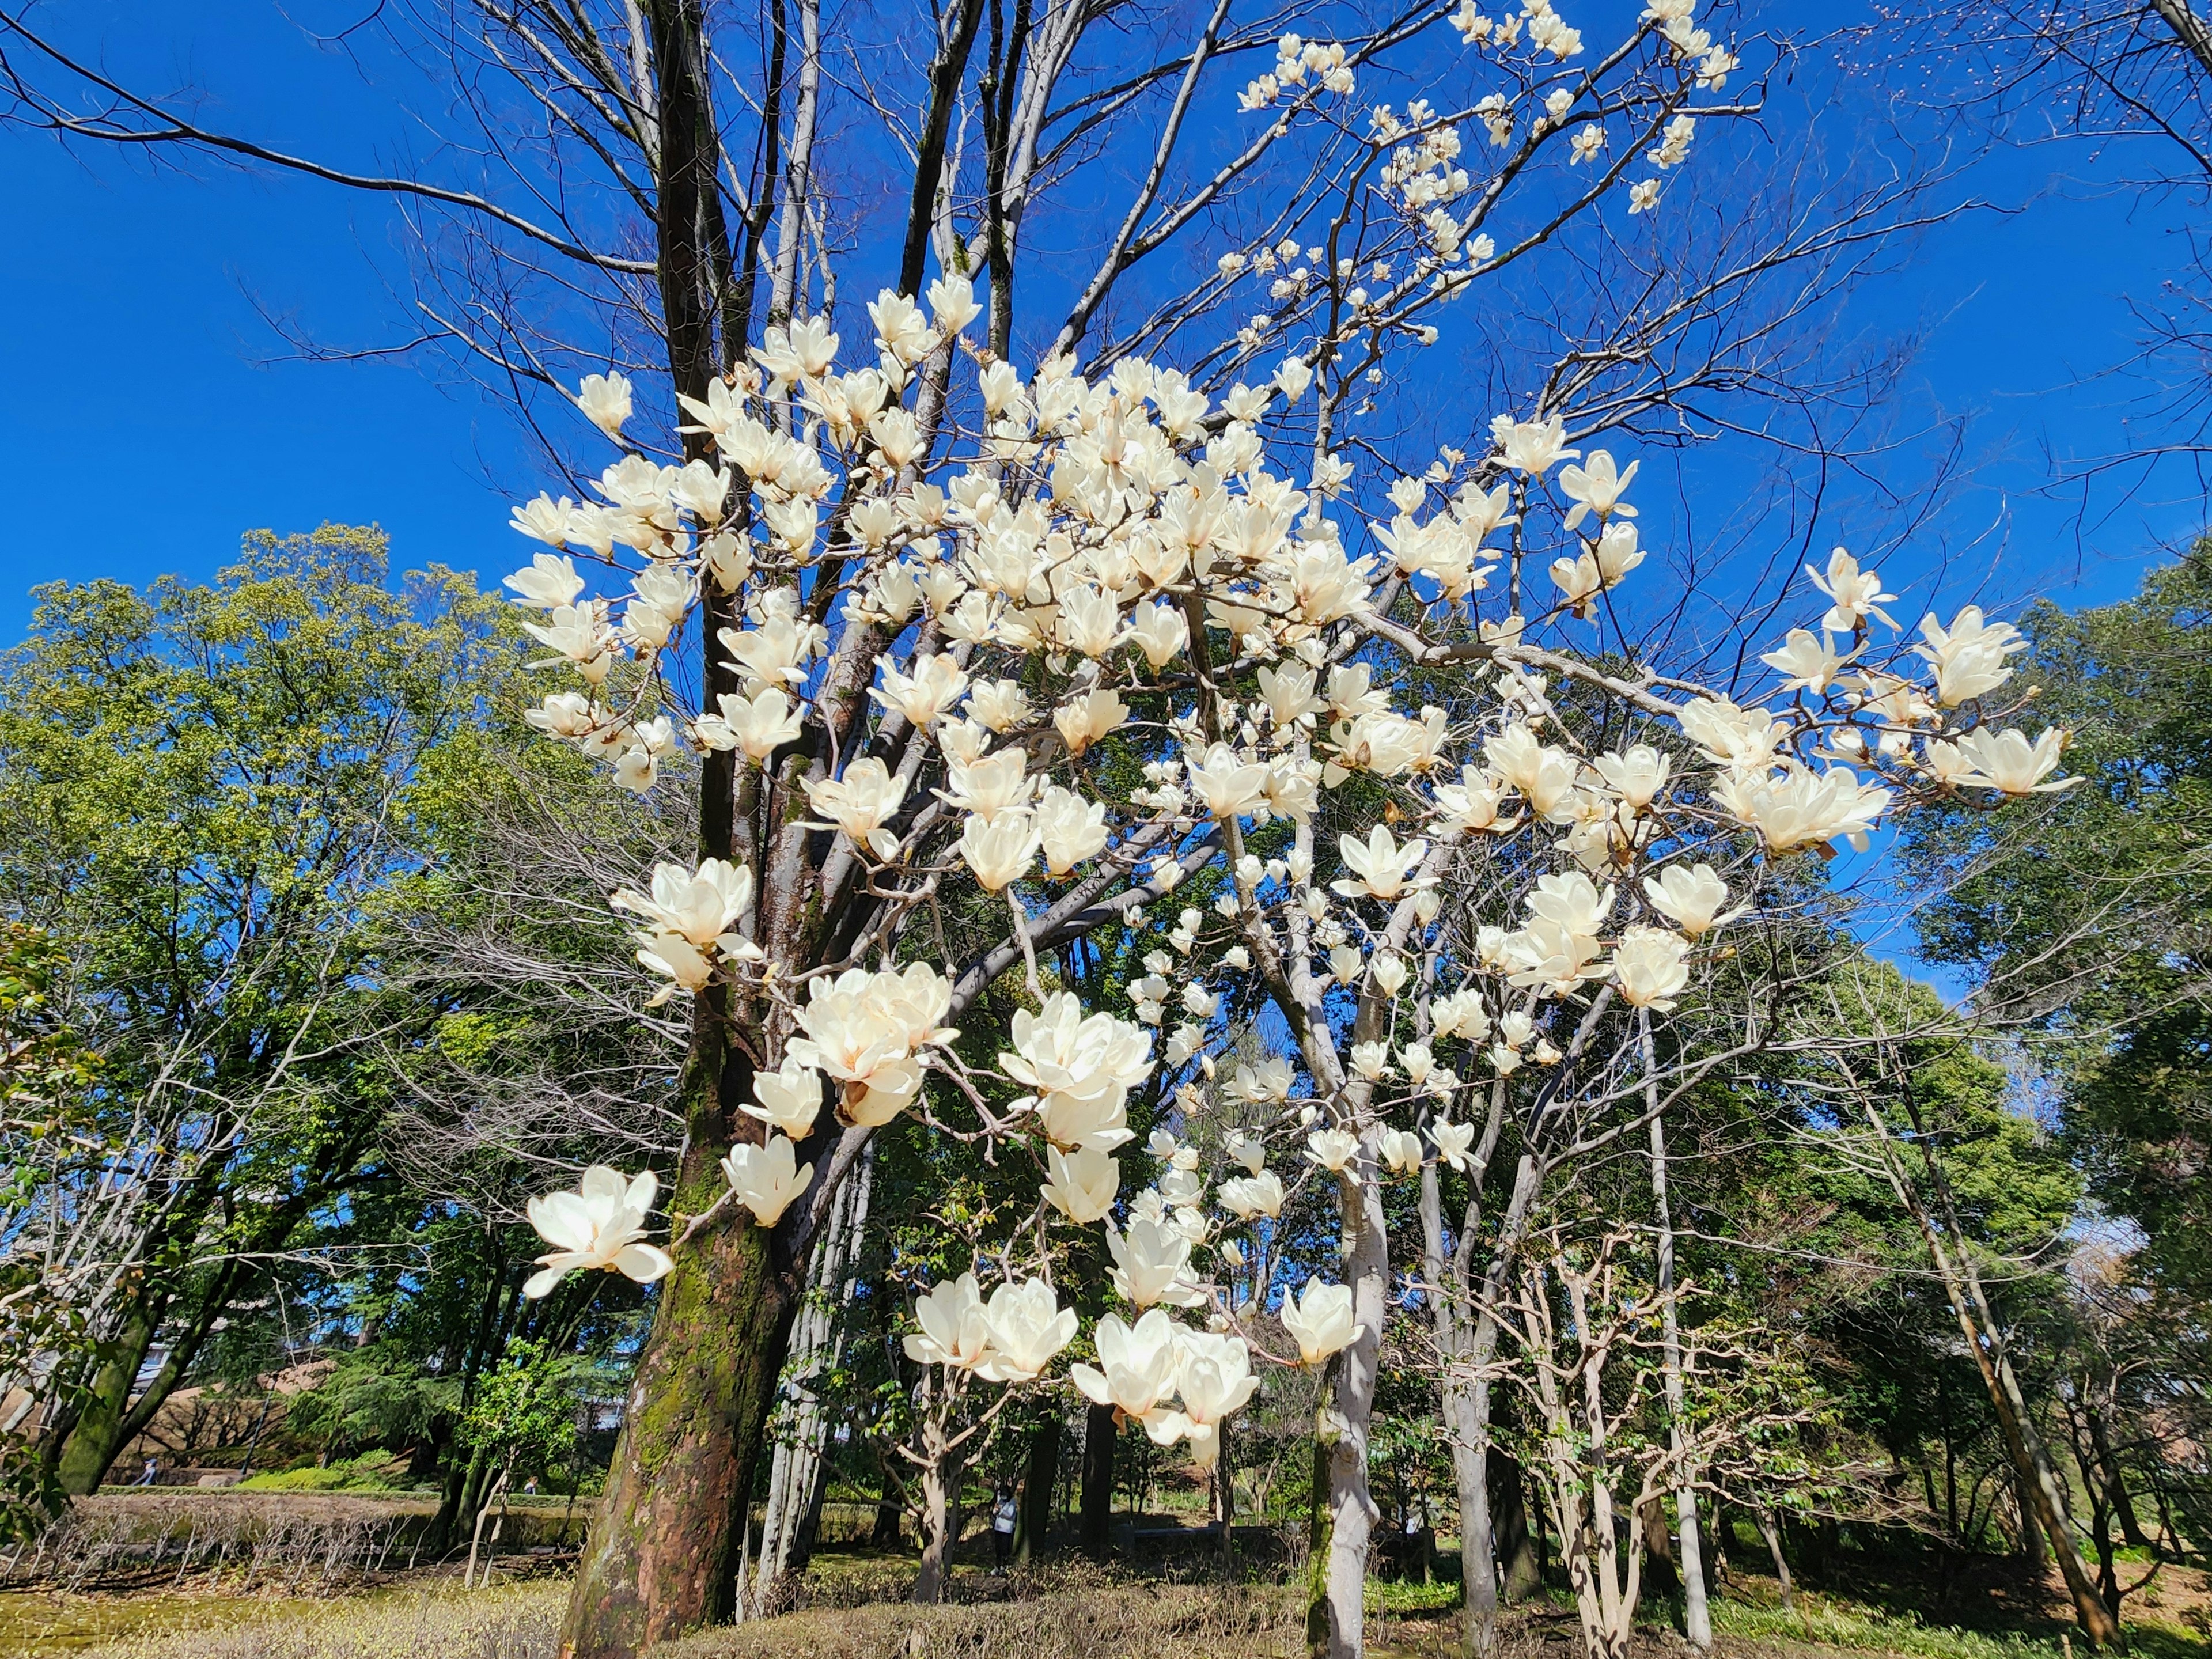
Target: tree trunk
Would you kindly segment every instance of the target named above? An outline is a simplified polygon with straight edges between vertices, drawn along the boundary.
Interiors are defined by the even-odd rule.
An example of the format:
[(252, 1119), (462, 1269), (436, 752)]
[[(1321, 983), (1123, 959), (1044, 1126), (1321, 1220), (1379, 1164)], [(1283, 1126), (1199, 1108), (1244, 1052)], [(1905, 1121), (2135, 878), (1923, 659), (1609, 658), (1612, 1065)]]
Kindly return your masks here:
[(956, 1453), (945, 1453), (925, 1464), (922, 1470), (923, 1504), (922, 1522), (923, 1546), (919, 1574), (910, 1598), (915, 1603), (933, 1604), (942, 1600), (954, 1529), (957, 1523), (955, 1498), (964, 1470)]
[[(632, 1659), (652, 1643), (672, 1639), (732, 1611), (734, 1538), (747, 1501), (798, 1298), (770, 1261), (770, 1233), (738, 1220), (711, 1230), (676, 1254), (676, 1269), (661, 1282), (652, 1332), (632, 1386), (609, 1479), (575, 1580), (562, 1636), (562, 1659)], [(713, 1203), (721, 1182), (714, 1141), (694, 1135), (674, 1208), (696, 1216)]]
[(887, 1550), (897, 1548), (901, 1541), (903, 1504), (890, 1475), (887, 1471), (884, 1479), (870, 1540), (871, 1547)]
[(778, 1392), (788, 1403), (787, 1431), (775, 1445), (758, 1562), (748, 1601), (756, 1612), (765, 1610), (773, 1590), (792, 1568), (801, 1535), (818, 1508), (830, 1422), (818, 1394), (824, 1376), (842, 1359), (844, 1325), (842, 1315), (854, 1291), (853, 1273), (872, 1185), (873, 1146), (872, 1142), (854, 1176), (840, 1187), (811, 1255), (805, 1301), (795, 1318), (790, 1354)]
[[(1674, 1492), (1680, 1540), (1679, 1562), (1668, 1562), (1670, 1574), (1679, 1571), (1686, 1638), (1700, 1653), (1711, 1650), (1712, 1636), (1698, 1534), (1698, 1496), (1686, 1444), (1684, 1378), (1676, 1299), (1674, 1248), (1663, 1115), (1659, 1110), (1656, 1054), (1648, 1009), (1638, 1011), (1645, 1073), (1653, 1199), (1657, 1231), (1657, 1287), (1662, 1306), (1662, 1361), (1664, 1388), (1668, 1411), (1670, 1447), (1675, 1460)], [(1665, 1559), (1655, 1550), (1654, 1559)]]
[(2102, 1476), (2106, 1495), (2126, 1543), (2130, 1547), (2148, 1550), (2151, 1546), (2124, 1483), (2120, 1463), (2116, 1455), (2103, 1413), (2100, 1411), (2087, 1389), (2083, 1392), (2083, 1412), (2091, 1442)]
[(1516, 1603), (1536, 1593), (1541, 1587), (1540, 1566), (1529, 1526), (1522, 1468), (1512, 1455), (1492, 1444), (1487, 1457), (1486, 1484), (1494, 1524), (1495, 1552), (1503, 1566), (1501, 1599), (1507, 1603)]
[(1050, 1528), (1063, 1424), (1057, 1407), (1047, 1403), (1031, 1433), (1024, 1490), (1018, 1517), (1018, 1534), (1014, 1543), (1014, 1559), (1025, 1566), (1041, 1555)]
[(58, 1445), (54, 1472), (62, 1490), (72, 1498), (94, 1494), (127, 1438), (124, 1432), (132, 1384), (148, 1354), (159, 1320), (158, 1305), (142, 1299), (137, 1302), (114, 1337), (97, 1347), (95, 1368), (69, 1429)]
[(1342, 1230), (1350, 1248), (1345, 1257), (1345, 1274), (1352, 1289), (1354, 1318), (1364, 1328), (1358, 1340), (1336, 1356), (1333, 1410), (1322, 1440), (1327, 1450), (1328, 1532), (1326, 1568), (1315, 1583), (1325, 1604), (1322, 1622), (1309, 1615), (1309, 1632), (1325, 1621), (1328, 1659), (1359, 1659), (1364, 1651), (1364, 1587), (1374, 1522), (1380, 1515), (1369, 1490), (1368, 1442), (1377, 1378), (1381, 1332), (1389, 1311), (1388, 1241), (1379, 1178), (1378, 1127), (1364, 1133), (1357, 1176), (1343, 1180)]
[(2019, 1486), (2024, 1538), (2039, 1534), (2060, 1570), (2084, 1632), (2096, 1646), (2116, 1644), (2121, 1638), (2118, 1624), (2086, 1569), (2065, 1516), (2064, 1492), (2012, 1366), (2002, 1329), (1994, 1316), (1960, 1225), (1940, 1158), (1908, 1090), (1905, 1098), (1919, 1151), (1943, 1219), (1942, 1229), (1915, 1189), (1881, 1114), (1870, 1099), (1863, 1103), (1865, 1115), (1879, 1138), (1892, 1187), (1920, 1229), (1995, 1408)]
[(1082, 1548), (1094, 1556), (1103, 1556), (1109, 1548), (1118, 1427), (1113, 1406), (1092, 1404), (1087, 1407), (1085, 1421), (1079, 1537)]
[(1771, 1510), (1762, 1508), (1755, 1511), (1758, 1527), (1767, 1545), (1779, 1588), (1781, 1603), (1785, 1610), (1794, 1610), (1794, 1585), (1779, 1528)]
[(1650, 1593), (1663, 1599), (1671, 1599), (1682, 1592), (1683, 1585), (1678, 1569), (1662, 1499), (1654, 1498), (1639, 1506), (1637, 1519), (1646, 1555), (1646, 1586)]

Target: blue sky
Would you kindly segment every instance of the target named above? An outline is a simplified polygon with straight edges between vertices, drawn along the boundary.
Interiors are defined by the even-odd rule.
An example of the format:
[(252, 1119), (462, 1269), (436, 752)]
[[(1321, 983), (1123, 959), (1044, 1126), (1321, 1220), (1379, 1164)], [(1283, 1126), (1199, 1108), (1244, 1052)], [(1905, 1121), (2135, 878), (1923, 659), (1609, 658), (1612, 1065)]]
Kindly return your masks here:
[[(0, 208), (15, 255), (0, 264), (0, 309), (13, 394), (0, 402), (0, 464), (17, 526), (0, 561), (0, 641), (21, 636), (34, 583), (106, 574), (137, 583), (163, 571), (203, 578), (230, 556), (248, 528), (305, 529), (325, 519), (382, 523), (404, 563), (439, 560), (494, 575), (513, 560), (507, 503), (536, 489), (535, 456), (471, 386), (441, 385), (426, 361), (338, 366), (292, 362), (256, 304), (340, 343), (386, 340), (401, 324), (399, 228), (383, 200), (212, 167), (153, 175), (112, 154), (70, 155), (46, 139), (0, 131)], [(2128, 352), (2136, 328), (2126, 306), (2174, 265), (2175, 209), (2063, 175), (2087, 158), (2051, 148), (1982, 162), (1973, 181), (1984, 197), (2027, 210), (1973, 215), (1930, 234), (1909, 264), (1854, 301), (1851, 324), (1875, 333), (1925, 331), (1909, 376), (1915, 412), (1968, 416), (1975, 478), (1946, 512), (1939, 533), (1992, 597), (2046, 593), (2072, 604), (2128, 592), (2147, 557), (2201, 521), (2197, 497), (2141, 501), (2080, 526), (2071, 504), (2045, 496), (2045, 450), (2079, 457), (2124, 444), (2134, 388), (2098, 374)], [(89, 0), (70, 15), (73, 39), (102, 39), (117, 70), (159, 84), (209, 86), (208, 119), (363, 166), (392, 158), (408, 131), (394, 111), (406, 66), (381, 59), (363, 67), (307, 43), (275, 8), (180, 0), (154, 11), (118, 0)]]

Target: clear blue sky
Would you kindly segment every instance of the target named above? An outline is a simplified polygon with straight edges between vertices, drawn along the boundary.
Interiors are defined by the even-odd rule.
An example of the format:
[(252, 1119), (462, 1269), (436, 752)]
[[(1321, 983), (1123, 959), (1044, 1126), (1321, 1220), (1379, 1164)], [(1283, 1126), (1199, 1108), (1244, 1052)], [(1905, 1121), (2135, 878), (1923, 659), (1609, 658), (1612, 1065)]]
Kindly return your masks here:
[[(424, 362), (339, 366), (290, 362), (254, 302), (340, 343), (386, 341), (402, 324), (400, 233), (386, 204), (302, 181), (270, 180), (212, 167), (153, 175), (111, 153), (70, 156), (50, 141), (0, 132), (0, 216), (12, 246), (0, 276), (10, 395), (0, 401), (0, 460), (15, 526), (0, 558), (0, 641), (21, 637), (33, 583), (103, 574), (137, 582), (163, 571), (204, 577), (230, 556), (247, 528), (305, 529), (325, 519), (382, 523), (404, 563), (437, 560), (495, 574), (514, 559), (507, 501), (536, 489), (534, 456), (471, 386), (437, 385)], [(2077, 532), (2070, 507), (2037, 495), (2047, 475), (2044, 450), (2082, 456), (2123, 445), (2131, 388), (2092, 376), (2127, 354), (2136, 330), (2125, 301), (2148, 295), (2174, 261), (2174, 214), (2135, 193), (2044, 192), (2053, 173), (2087, 158), (2056, 149), (1987, 161), (1975, 182), (1986, 196), (2029, 210), (1972, 217), (1933, 233), (1911, 264), (1856, 301), (1855, 321), (1879, 332), (1925, 325), (1925, 344), (1910, 372), (1914, 410), (1969, 416), (1977, 479), (1948, 512), (1942, 533), (1984, 566), (2002, 556), (1988, 591), (2091, 601), (2126, 592), (2148, 555), (2201, 521), (2198, 500), (2140, 501)], [(392, 159), (408, 135), (393, 94), (407, 91), (404, 64), (358, 64), (308, 44), (272, 5), (86, 0), (69, 13), (73, 39), (104, 38), (110, 64), (144, 82), (210, 88), (206, 118), (362, 166)]]

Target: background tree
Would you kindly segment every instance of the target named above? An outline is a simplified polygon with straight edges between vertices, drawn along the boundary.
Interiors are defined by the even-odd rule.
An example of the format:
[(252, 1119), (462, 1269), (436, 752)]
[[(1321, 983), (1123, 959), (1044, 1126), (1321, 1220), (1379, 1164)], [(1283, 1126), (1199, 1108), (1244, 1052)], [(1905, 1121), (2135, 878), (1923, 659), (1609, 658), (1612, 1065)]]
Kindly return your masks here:
[(0, 663), (0, 899), (11, 925), (38, 927), (64, 956), (48, 1005), (100, 1066), (8, 1129), (10, 1210), (0, 1224), (13, 1268), (64, 1287), (89, 1346), (43, 1370), (42, 1457), (64, 1490), (93, 1491), (125, 1443), (145, 1427), (235, 1303), (252, 1297), (331, 1196), (352, 1187), (381, 1151), (392, 1090), (375, 1062), (381, 1046), (434, 1016), (381, 985), (369, 946), (378, 896), (414, 865), (406, 794), (424, 758), (479, 718), (491, 664), (511, 660), (511, 623), (465, 579), (436, 568), (390, 587), (381, 535), (329, 526), (307, 537), (257, 534), (212, 588), (163, 581), (143, 595), (109, 581), (43, 591), (31, 638)]

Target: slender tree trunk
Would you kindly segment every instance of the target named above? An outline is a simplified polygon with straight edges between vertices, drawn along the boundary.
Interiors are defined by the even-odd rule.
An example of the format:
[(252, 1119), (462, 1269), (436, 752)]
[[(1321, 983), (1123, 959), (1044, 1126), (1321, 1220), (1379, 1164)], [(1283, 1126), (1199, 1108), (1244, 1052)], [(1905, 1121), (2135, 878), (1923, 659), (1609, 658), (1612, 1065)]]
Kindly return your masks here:
[(2066, 1516), (2063, 1486), (2013, 1369), (2002, 1329), (1995, 1317), (1960, 1227), (1942, 1164), (1908, 1092), (1918, 1148), (1943, 1217), (1943, 1228), (1920, 1197), (1896, 1152), (1895, 1141), (1871, 1099), (1865, 1103), (1865, 1115), (1879, 1138), (1893, 1188), (1920, 1228), (1970, 1351), (1980, 1369), (2015, 1474), (2021, 1506), (2023, 1538), (2038, 1537), (2038, 1553), (2045, 1545), (2062, 1573), (2083, 1632), (2096, 1646), (2117, 1644), (2121, 1637), (2117, 1621), (2086, 1570)]
[(1327, 1448), (1328, 1544), (1322, 1590), (1328, 1659), (1359, 1659), (1364, 1651), (1364, 1589), (1373, 1526), (1379, 1514), (1370, 1492), (1368, 1445), (1378, 1370), (1381, 1332), (1389, 1311), (1388, 1240), (1379, 1178), (1378, 1129), (1371, 1127), (1364, 1136), (1358, 1176), (1343, 1182), (1342, 1232), (1350, 1244), (1344, 1269), (1352, 1290), (1354, 1318), (1364, 1328), (1358, 1340), (1339, 1354), (1334, 1374), (1334, 1407), (1322, 1440)]
[(1014, 1558), (1018, 1564), (1027, 1565), (1042, 1554), (1050, 1528), (1063, 1423), (1057, 1406), (1047, 1402), (1033, 1428), (1028, 1450), (1027, 1468), (1014, 1547)]
[(1674, 1461), (1674, 1493), (1680, 1542), (1679, 1567), (1686, 1639), (1701, 1653), (1711, 1649), (1712, 1638), (1698, 1529), (1698, 1497), (1685, 1434), (1685, 1391), (1675, 1286), (1674, 1241), (1671, 1223), (1667, 1151), (1663, 1116), (1659, 1109), (1656, 1053), (1648, 1010), (1638, 1010), (1638, 1021), (1646, 1079), (1652, 1191), (1657, 1231), (1657, 1291), (1662, 1300), (1663, 1382), (1668, 1413), (1668, 1434)]
[(871, 1547), (887, 1550), (897, 1548), (901, 1540), (903, 1505), (896, 1494), (892, 1479), (887, 1472), (884, 1480), (870, 1540)]
[(872, 1188), (872, 1144), (854, 1175), (837, 1192), (811, 1256), (805, 1302), (798, 1315), (780, 1393), (789, 1403), (788, 1432), (775, 1446), (759, 1559), (749, 1599), (754, 1610), (764, 1610), (772, 1592), (791, 1568), (802, 1532), (817, 1504), (830, 1424), (818, 1394), (824, 1376), (842, 1358), (844, 1326), (842, 1310), (852, 1300), (854, 1265)]
[(1497, 1555), (1503, 1567), (1500, 1589), (1502, 1602), (1511, 1604), (1526, 1599), (1541, 1588), (1540, 1565), (1531, 1531), (1522, 1467), (1513, 1455), (1493, 1443), (1487, 1458), (1487, 1486), (1493, 1517)]
[(1781, 1602), (1785, 1610), (1794, 1610), (1794, 1583), (1784, 1551), (1782, 1535), (1772, 1510), (1761, 1507), (1755, 1511), (1758, 1527), (1769, 1549), (1779, 1589)]
[(150, 1349), (163, 1304), (143, 1298), (135, 1304), (115, 1335), (98, 1348), (95, 1367), (73, 1421), (58, 1446), (54, 1468), (60, 1488), (72, 1498), (94, 1494), (125, 1442), (124, 1425), (129, 1410), (131, 1386)]
[(1079, 1537), (1082, 1548), (1094, 1556), (1103, 1556), (1109, 1547), (1111, 1525), (1115, 1456), (1118, 1427), (1113, 1406), (1092, 1404), (1087, 1407), (1085, 1421)]
[(2147, 1550), (2152, 1547), (2124, 1483), (2120, 1462), (2115, 1453), (2104, 1413), (2099, 1408), (2094, 1397), (2085, 1387), (2083, 1396), (2083, 1414), (2107, 1497), (2128, 1547)]
[(922, 1519), (923, 1546), (919, 1574), (910, 1599), (915, 1603), (933, 1604), (942, 1600), (951, 1548), (957, 1540), (953, 1534), (957, 1525), (957, 1493), (964, 1471), (957, 1452), (947, 1451), (932, 1457), (922, 1468), (923, 1509)]

